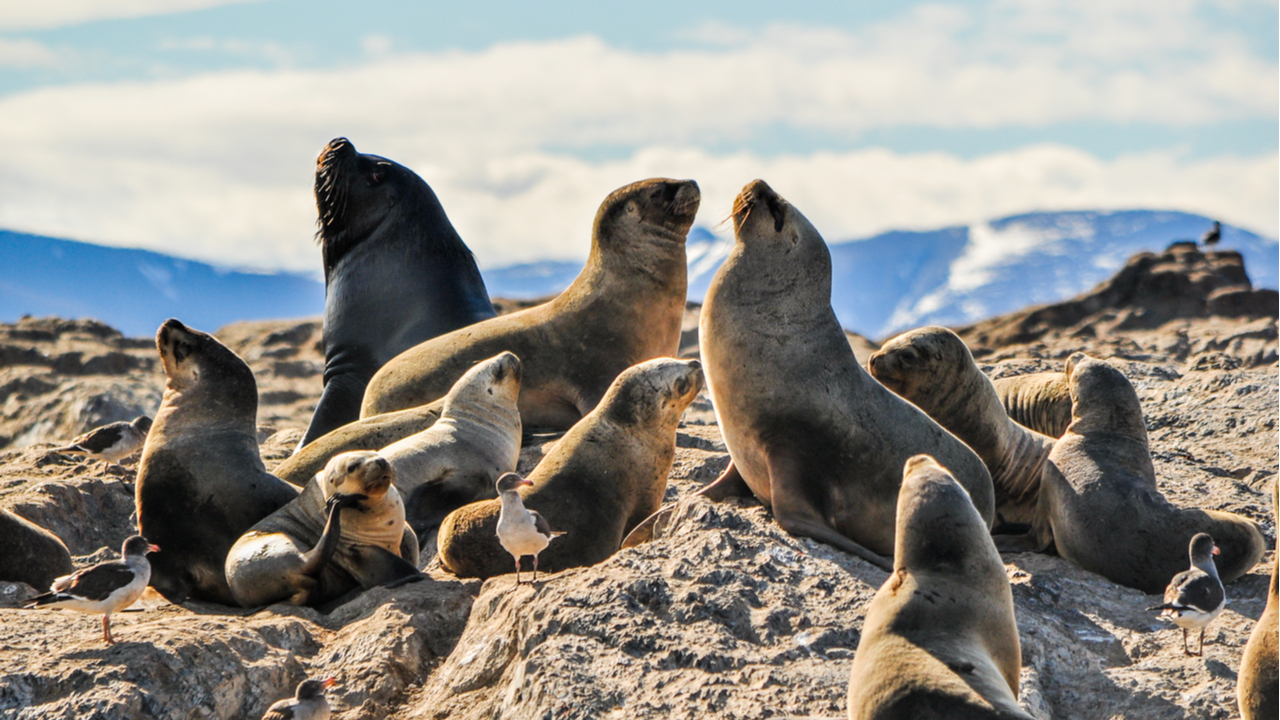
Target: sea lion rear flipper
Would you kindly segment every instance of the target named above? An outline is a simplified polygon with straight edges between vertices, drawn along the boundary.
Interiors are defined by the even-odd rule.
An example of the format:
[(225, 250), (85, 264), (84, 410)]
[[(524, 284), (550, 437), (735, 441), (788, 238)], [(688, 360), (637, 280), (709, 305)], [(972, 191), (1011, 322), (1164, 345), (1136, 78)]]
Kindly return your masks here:
[[(726, 468), (716, 480), (694, 493), (690, 497), (700, 496), (705, 497), (713, 502), (719, 502), (729, 497), (736, 496), (750, 497), (752, 493), (732, 462)], [(678, 503), (672, 503), (660, 509), (637, 525), (623, 540), (620, 549), (636, 546), (650, 541), (669, 524)]]
[(786, 455), (775, 450), (767, 453), (766, 457), (770, 478), (770, 488), (774, 518), (782, 528), (792, 535), (800, 537), (809, 537), (861, 558), (887, 572), (893, 572), (892, 558), (888, 558), (872, 551), (822, 523), (820, 513), (809, 505), (796, 464)]
[(387, 585), (403, 580), (421, 577), (421, 574), (414, 565), (383, 548), (370, 545), (356, 545), (349, 550), (353, 558), (347, 569), (364, 590), (381, 585)]

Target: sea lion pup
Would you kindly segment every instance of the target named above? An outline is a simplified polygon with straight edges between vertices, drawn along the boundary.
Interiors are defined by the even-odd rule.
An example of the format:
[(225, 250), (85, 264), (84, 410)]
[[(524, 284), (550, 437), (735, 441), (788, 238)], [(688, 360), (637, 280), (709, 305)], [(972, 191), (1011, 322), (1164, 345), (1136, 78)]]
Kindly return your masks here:
[(226, 558), (226, 575), (236, 602), (247, 608), (284, 601), (297, 605), (322, 605), (357, 588), (365, 589), (417, 575), (417, 538), (405, 523), (403, 502), (393, 483), (395, 471), (387, 460), (375, 452), (361, 451), (338, 454), (295, 500), (255, 525), (234, 544)]
[[(533, 486), (522, 488), (523, 505), (547, 518), (549, 525), (566, 534), (540, 553), (539, 568), (548, 573), (598, 563), (615, 554), (627, 532), (661, 505), (674, 456), (676, 430), (680, 417), (702, 387), (703, 379), (699, 361), (659, 358), (628, 368), (613, 382), (601, 403), (560, 439), (527, 478)], [(512, 557), (500, 543), (496, 533), (502, 504), (496, 499), (469, 504), (451, 513), (441, 524), (438, 539), (439, 554), (443, 567), (458, 576), (487, 578), (512, 572)]]
[(687, 279), (685, 240), (701, 200), (696, 182), (652, 178), (616, 190), (604, 200), (595, 218), (590, 254), (581, 273), (565, 291), (547, 304), (487, 320), (418, 345), (383, 366), (366, 389), (361, 418), (420, 405), (444, 396), (456, 380), (475, 362), (507, 350), (515, 353), (525, 365), (519, 404), (524, 429), (566, 430), (597, 406), (614, 379), (627, 368), (646, 360), (677, 354), (685, 305)]
[[(1280, 566), (1280, 535), (1277, 535), (1277, 561), (1272, 566), (1267, 602), (1263, 612), (1251, 634), (1241, 657), (1237, 688), (1237, 700), (1243, 720), (1270, 720), (1280, 715), (1280, 661), (1278, 657), (1278, 647), (1280, 628), (1280, 588), (1277, 571)], [(1273, 482), (1273, 511), (1280, 529), (1280, 483)]]
[(325, 352), (324, 390), (302, 441), (302, 447), (330, 431), (358, 419), (365, 386), (377, 370), (393, 357), (425, 340), (496, 315), (473, 256), (454, 229), (432, 189), (414, 171), (379, 156), (358, 153), (347, 138), (335, 138), (316, 160), (315, 194), (326, 287), (323, 333)]
[(989, 470), (994, 485), (997, 515), (1003, 523), (1031, 523), (1035, 520), (1041, 471), (1054, 442), (1053, 438), (1029, 430), (1009, 418), (991, 382), (978, 368), (967, 346), (953, 331), (942, 327), (930, 326), (907, 332), (886, 342), (867, 362), (872, 376), (886, 387), (914, 404), (976, 452)]
[(68, 549), (62, 540), (49, 531), (8, 510), (0, 508), (0, 581), (22, 582), (37, 588), (48, 588), (55, 579), (73, 572), (74, 566)]
[(1032, 719), (1017, 703), (1021, 657), (1012, 595), (1004, 565), (990, 537), (986, 523), (952, 475), (929, 456), (919, 454), (907, 460), (897, 506), (893, 572), (877, 592), (868, 607), (850, 675), (848, 703), (850, 720), (989, 719)]
[(408, 522), (420, 539), (439, 526), (444, 517), (454, 510), (469, 503), (496, 496), (495, 483), (504, 473), (515, 471), (519, 458), (522, 427), (517, 403), (523, 369), (520, 361), (513, 353), (504, 352), (477, 364), (463, 375), (444, 398), (441, 418), (429, 428), (378, 450), (396, 470), (396, 487), (405, 501)]
[[(894, 540), (894, 515), (904, 462), (912, 455), (927, 452), (952, 469), (989, 525), (994, 515), (992, 480), (976, 454), (920, 410), (879, 384), (859, 365), (831, 306), (831, 259), (824, 240), (802, 214), (759, 180), (749, 183), (735, 200), (733, 217), (737, 241), (711, 283), (700, 317), (701, 354), (718, 421), (733, 463), (720, 479), (700, 492), (713, 500), (722, 498), (742, 483), (772, 511), (779, 525), (793, 535), (810, 537), (889, 569)], [(660, 518), (652, 518), (627, 543), (642, 542)]]
[(1053, 438), (1060, 438), (1071, 421), (1071, 398), (1065, 374), (1060, 372), (1041, 372), (1002, 378), (993, 381), (998, 398), (1011, 419), (1029, 429)]
[(235, 605), (223, 571), (227, 551), (249, 527), (295, 498), (298, 491), (266, 471), (258, 449), (256, 419), (258, 392), (252, 372), (244, 361), (210, 335), (189, 328), (172, 318), (159, 327), (156, 340), (167, 379), (162, 401), (144, 445), (135, 490), (139, 532), (163, 549), (151, 555), (151, 586), (176, 605), (189, 598)]
[(1062, 557), (1111, 581), (1152, 594), (1162, 593), (1169, 579), (1185, 569), (1186, 549), (1193, 535), (1202, 531), (1211, 535), (1221, 552), (1216, 566), (1223, 582), (1231, 582), (1249, 571), (1262, 557), (1265, 541), (1254, 523), (1234, 513), (1179, 508), (1168, 501), (1158, 489), (1140, 403), (1135, 389), (1122, 372), (1105, 362), (1077, 352), (1067, 360), (1066, 371), (1073, 403), (1072, 423), (1053, 447), (1042, 473), (1036, 545), (1046, 547), (1051, 540)]

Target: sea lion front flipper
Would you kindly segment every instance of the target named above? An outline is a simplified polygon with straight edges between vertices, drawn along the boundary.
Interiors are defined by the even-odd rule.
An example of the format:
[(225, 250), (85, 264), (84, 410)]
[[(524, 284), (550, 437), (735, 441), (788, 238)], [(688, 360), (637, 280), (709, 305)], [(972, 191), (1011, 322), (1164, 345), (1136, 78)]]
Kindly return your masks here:
[(349, 552), (352, 557), (347, 569), (356, 581), (366, 590), (375, 586), (388, 585), (397, 581), (421, 577), (421, 574), (416, 567), (404, 559), (380, 547), (369, 545), (357, 545), (350, 548)]
[(774, 518), (783, 529), (793, 536), (809, 537), (861, 558), (887, 572), (893, 572), (893, 560), (874, 552), (823, 524), (815, 509), (804, 503), (805, 493), (801, 485), (804, 481), (799, 475), (797, 467), (788, 455), (771, 450), (766, 456), (770, 478), (770, 488)]
[(411, 564), (416, 568), (420, 559), (419, 552), (419, 538), (412, 528), (406, 523), (404, 527), (400, 549), (402, 559)]
[(368, 496), (357, 494), (335, 494), (326, 501), (328, 515), (325, 526), (315, 547), (303, 555), (303, 564), (298, 569), (298, 573), (312, 578), (330, 562), (339, 545), (341, 534), (341, 510), (347, 507), (352, 507)]
[[(736, 496), (751, 497), (751, 491), (732, 462), (727, 467), (716, 480), (694, 493), (690, 497), (700, 496), (705, 497), (713, 502), (719, 502), (729, 497)], [(677, 503), (672, 503), (660, 509), (633, 528), (623, 540), (620, 549), (636, 546), (650, 541), (668, 525), (674, 514)]]

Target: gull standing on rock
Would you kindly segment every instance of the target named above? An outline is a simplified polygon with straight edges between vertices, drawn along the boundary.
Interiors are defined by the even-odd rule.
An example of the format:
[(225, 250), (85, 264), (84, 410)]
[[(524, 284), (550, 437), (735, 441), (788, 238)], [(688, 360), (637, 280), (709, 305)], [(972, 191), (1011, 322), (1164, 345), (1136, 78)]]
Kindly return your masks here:
[(533, 582), (536, 583), (538, 554), (549, 545), (550, 541), (565, 533), (552, 531), (547, 521), (538, 512), (526, 509), (517, 491), (520, 486), (533, 486), (532, 482), (515, 473), (506, 473), (499, 478), (496, 485), (501, 501), (501, 509), (497, 526), (497, 534), (500, 544), (515, 558), (516, 574), (516, 585), (520, 584), (520, 558), (525, 555), (533, 555)]
[(141, 449), (152, 424), (152, 419), (147, 416), (139, 416), (131, 422), (120, 421), (99, 427), (75, 438), (70, 445), (54, 449), (58, 453), (82, 455), (90, 459), (98, 459), (116, 463), (132, 455)]
[[(1189, 656), (1203, 656), (1204, 628), (1221, 613), (1225, 604), (1225, 592), (1212, 557), (1220, 552), (1209, 533), (1198, 533), (1191, 540), (1189, 547), (1192, 568), (1173, 577), (1164, 594), (1165, 603), (1147, 610), (1162, 610), (1161, 617), (1170, 620), (1182, 629), (1184, 640), (1184, 652)], [(1189, 629), (1200, 629), (1200, 642), (1199, 653), (1190, 653), (1187, 643), (1187, 633)]]
[(297, 687), (294, 697), (281, 700), (271, 705), (260, 720), (329, 720), (331, 713), (329, 705), (324, 695), (326, 689), (337, 683), (333, 677), (328, 677), (323, 680), (309, 679), (302, 681)]
[(141, 597), (150, 580), (151, 566), (145, 555), (160, 549), (141, 536), (136, 535), (127, 539), (122, 547), (123, 560), (104, 562), (57, 579), (52, 583), (51, 592), (32, 598), (25, 607), (32, 608), (39, 606), (63, 607), (89, 614), (103, 614), (103, 638), (109, 644), (115, 643), (110, 631), (110, 615), (131, 605)]

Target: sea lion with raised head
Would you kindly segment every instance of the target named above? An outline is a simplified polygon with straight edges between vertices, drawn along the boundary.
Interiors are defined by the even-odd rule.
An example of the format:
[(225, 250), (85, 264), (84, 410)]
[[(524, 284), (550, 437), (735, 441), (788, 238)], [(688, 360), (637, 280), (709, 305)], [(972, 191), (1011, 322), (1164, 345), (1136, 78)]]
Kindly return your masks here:
[(266, 471), (259, 452), (256, 421), (258, 394), (255, 380), (248, 364), (212, 336), (189, 328), (172, 318), (160, 326), (155, 339), (167, 379), (162, 401), (144, 445), (135, 491), (139, 532), (162, 549), (150, 555), (151, 586), (176, 605), (189, 598), (235, 605), (223, 571), (227, 551), (247, 529), (297, 496), (297, 490)]
[[(737, 242), (711, 282), (700, 317), (701, 354), (717, 417), (732, 463), (720, 479), (700, 492), (714, 500), (744, 485), (772, 511), (779, 525), (793, 535), (812, 537), (887, 569), (894, 542), (894, 518), (903, 465), (910, 456), (926, 452), (951, 469), (989, 525), (995, 514), (991, 476), (975, 452), (921, 411), (874, 380), (858, 363), (831, 306), (831, 260), (825, 241), (802, 214), (759, 179), (747, 185), (734, 202), (733, 218)], [(643, 541), (662, 518), (654, 517), (627, 539), (628, 546)]]
[(1169, 579), (1185, 569), (1187, 547), (1193, 535), (1203, 532), (1211, 535), (1220, 551), (1216, 564), (1222, 582), (1231, 582), (1249, 571), (1263, 557), (1264, 539), (1254, 522), (1238, 515), (1220, 511), (1181, 508), (1170, 503), (1158, 489), (1140, 402), (1134, 387), (1120, 370), (1101, 360), (1077, 352), (1065, 363), (1072, 403), (1072, 422), (1050, 452), (1041, 477), (1039, 511), (1043, 518), (1036, 523), (1034, 545), (1045, 548), (1052, 541), (1063, 558), (1119, 584), (1151, 594), (1162, 593)]
[[(522, 488), (522, 505), (541, 514), (553, 529), (565, 533), (539, 555), (539, 569), (550, 572), (599, 563), (616, 553), (629, 530), (660, 507), (674, 459), (676, 432), (680, 417), (701, 389), (703, 379), (699, 361), (659, 358), (628, 368), (613, 382), (601, 403), (559, 440), (527, 478), (533, 485)], [(438, 540), (439, 556), (444, 567), (458, 576), (487, 578), (512, 572), (512, 557), (496, 536), (502, 505), (498, 500), (485, 500), (456, 509), (441, 524)]]
[(305, 488), (297, 498), (258, 523), (238, 539), (227, 555), (225, 569), (231, 591), (239, 605), (253, 607), (284, 601), (297, 605), (322, 605), (358, 588), (366, 589), (417, 575), (418, 540), (406, 523), (404, 505), (393, 483), (395, 471), (387, 460), (376, 453), (356, 451), (337, 455)]
[(848, 711), (849, 720), (977, 720), (1032, 719), (1018, 704), (1021, 653), (1012, 594), (1004, 565), (982, 518), (952, 474), (928, 456), (919, 455), (907, 460), (897, 506), (893, 572), (868, 605), (849, 680)]
[(1041, 372), (1001, 378), (993, 381), (997, 396), (1011, 419), (1027, 428), (1052, 438), (1060, 438), (1071, 421), (1071, 400), (1065, 374), (1060, 372)]
[(1042, 468), (1053, 446), (1054, 439), (1028, 429), (1012, 420), (1005, 410), (991, 382), (979, 369), (964, 341), (949, 329), (932, 326), (909, 331), (888, 341), (870, 357), (867, 366), (872, 376), (883, 385), (918, 407), (975, 451), (989, 470), (994, 484), (997, 515), (1001, 523), (1031, 523), (1035, 520)]
[(684, 312), (687, 281), (685, 241), (701, 200), (696, 182), (651, 178), (616, 190), (604, 200), (595, 218), (590, 255), (581, 273), (565, 291), (548, 303), (484, 321), (422, 343), (388, 362), (368, 384), (361, 412), (362, 418), (421, 405), (443, 397), (458, 378), (476, 362), (507, 350), (517, 355), (525, 366), (519, 404), (524, 429), (566, 430), (592, 410), (621, 371), (645, 360), (677, 354)]
[(326, 288), (323, 334), (325, 351), (324, 390), (300, 446), (359, 418), (365, 386), (381, 366), (402, 352), (426, 340), (496, 315), (474, 258), (453, 227), (435, 193), (415, 172), (383, 157), (358, 153), (349, 139), (338, 138), (331, 141), (318, 158), (315, 176), (315, 195)]

